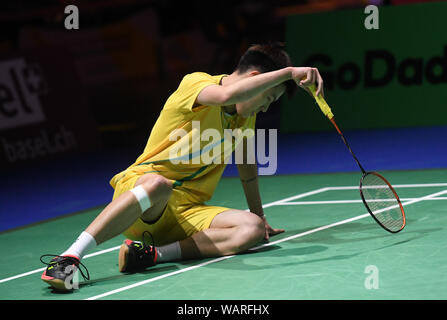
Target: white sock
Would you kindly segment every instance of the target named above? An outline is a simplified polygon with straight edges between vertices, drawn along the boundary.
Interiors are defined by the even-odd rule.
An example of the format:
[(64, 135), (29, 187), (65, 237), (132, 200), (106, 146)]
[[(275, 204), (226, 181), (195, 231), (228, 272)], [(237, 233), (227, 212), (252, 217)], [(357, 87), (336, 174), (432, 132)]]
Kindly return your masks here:
[(159, 247), (156, 247), (158, 257), (157, 258), (157, 263), (169, 262), (176, 261), (181, 259), (181, 250), (180, 246), (179, 241), (163, 246)]
[(92, 236), (88, 233), (84, 231), (80, 235), (74, 243), (65, 252), (60, 255), (62, 256), (67, 255), (79, 257), (77, 258), (82, 259), (85, 254), (92, 249), (96, 247), (97, 243), (93, 236)]

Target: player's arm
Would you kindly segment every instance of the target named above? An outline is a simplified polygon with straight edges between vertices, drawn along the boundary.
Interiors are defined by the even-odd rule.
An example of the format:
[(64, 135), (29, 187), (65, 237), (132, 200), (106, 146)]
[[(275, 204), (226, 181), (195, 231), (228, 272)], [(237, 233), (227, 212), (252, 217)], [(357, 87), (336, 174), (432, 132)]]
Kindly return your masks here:
[(250, 212), (254, 213), (261, 217), (265, 215), (262, 207), (262, 203), (259, 191), (258, 179), (257, 170), (257, 164), (237, 164), (239, 175), (247, 202)]
[(323, 81), (317, 69), (308, 67), (287, 67), (275, 71), (263, 73), (248, 77), (227, 86), (215, 85), (211, 85), (204, 88), (198, 95), (196, 99), (196, 104), (211, 106), (227, 106), (246, 101), (258, 95), (271, 88), (291, 79), (295, 80), (299, 86), (305, 88), (314, 83), (317, 84), (317, 95), (321, 94), (323, 87)]
[(243, 149), (244, 160), (242, 164), (237, 164), (239, 175), (250, 212), (254, 213), (261, 217), (264, 221), (265, 228), (266, 230), (265, 239), (268, 240), (270, 236), (278, 234), (284, 232), (284, 229), (273, 229), (268, 223), (264, 214), (261, 197), (259, 192), (258, 175), (257, 164), (248, 164), (246, 154), (247, 156), (247, 144), (245, 138), (243, 141)]

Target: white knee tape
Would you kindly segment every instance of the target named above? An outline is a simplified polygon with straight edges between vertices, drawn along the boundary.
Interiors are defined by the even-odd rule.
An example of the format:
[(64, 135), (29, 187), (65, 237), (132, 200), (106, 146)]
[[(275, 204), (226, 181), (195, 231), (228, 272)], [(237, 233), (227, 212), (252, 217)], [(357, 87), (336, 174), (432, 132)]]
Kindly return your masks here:
[(130, 190), (135, 196), (139, 204), (142, 211), (143, 212), (144, 212), (151, 207), (151, 203), (147, 193), (145, 189), (140, 185)]

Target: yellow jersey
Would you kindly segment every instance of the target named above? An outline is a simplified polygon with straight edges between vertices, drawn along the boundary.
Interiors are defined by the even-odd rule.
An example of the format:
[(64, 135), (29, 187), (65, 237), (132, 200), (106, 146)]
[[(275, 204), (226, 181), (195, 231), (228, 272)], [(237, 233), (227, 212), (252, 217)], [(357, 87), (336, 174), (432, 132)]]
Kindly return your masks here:
[(213, 76), (202, 72), (196, 72), (187, 75), (183, 78), (177, 89), (167, 100), (151, 132), (143, 152), (132, 165), (112, 178), (110, 184), (114, 189), (118, 183), (123, 183), (128, 179), (148, 173), (157, 173), (172, 181), (173, 187), (189, 193), (197, 202), (202, 203), (209, 200), (212, 196), (226, 165), (231, 158), (231, 154), (244, 137), (252, 137), (254, 134), (256, 114), (245, 119), (237, 114), (231, 115), (227, 114), (222, 107), (214, 106), (194, 106), (197, 96), (206, 86), (219, 84), (224, 75)]

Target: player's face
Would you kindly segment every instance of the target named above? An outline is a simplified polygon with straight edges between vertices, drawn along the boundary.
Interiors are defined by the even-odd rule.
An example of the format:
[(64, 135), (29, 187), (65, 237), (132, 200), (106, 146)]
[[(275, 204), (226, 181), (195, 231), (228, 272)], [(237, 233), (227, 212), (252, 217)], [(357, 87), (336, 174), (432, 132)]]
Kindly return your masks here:
[(279, 86), (271, 88), (256, 96), (251, 99), (237, 105), (239, 110), (244, 110), (242, 117), (248, 117), (258, 113), (259, 112), (265, 112), (269, 109), (270, 104), (278, 100), (285, 92), (286, 88), (284, 84), (277, 85)]

